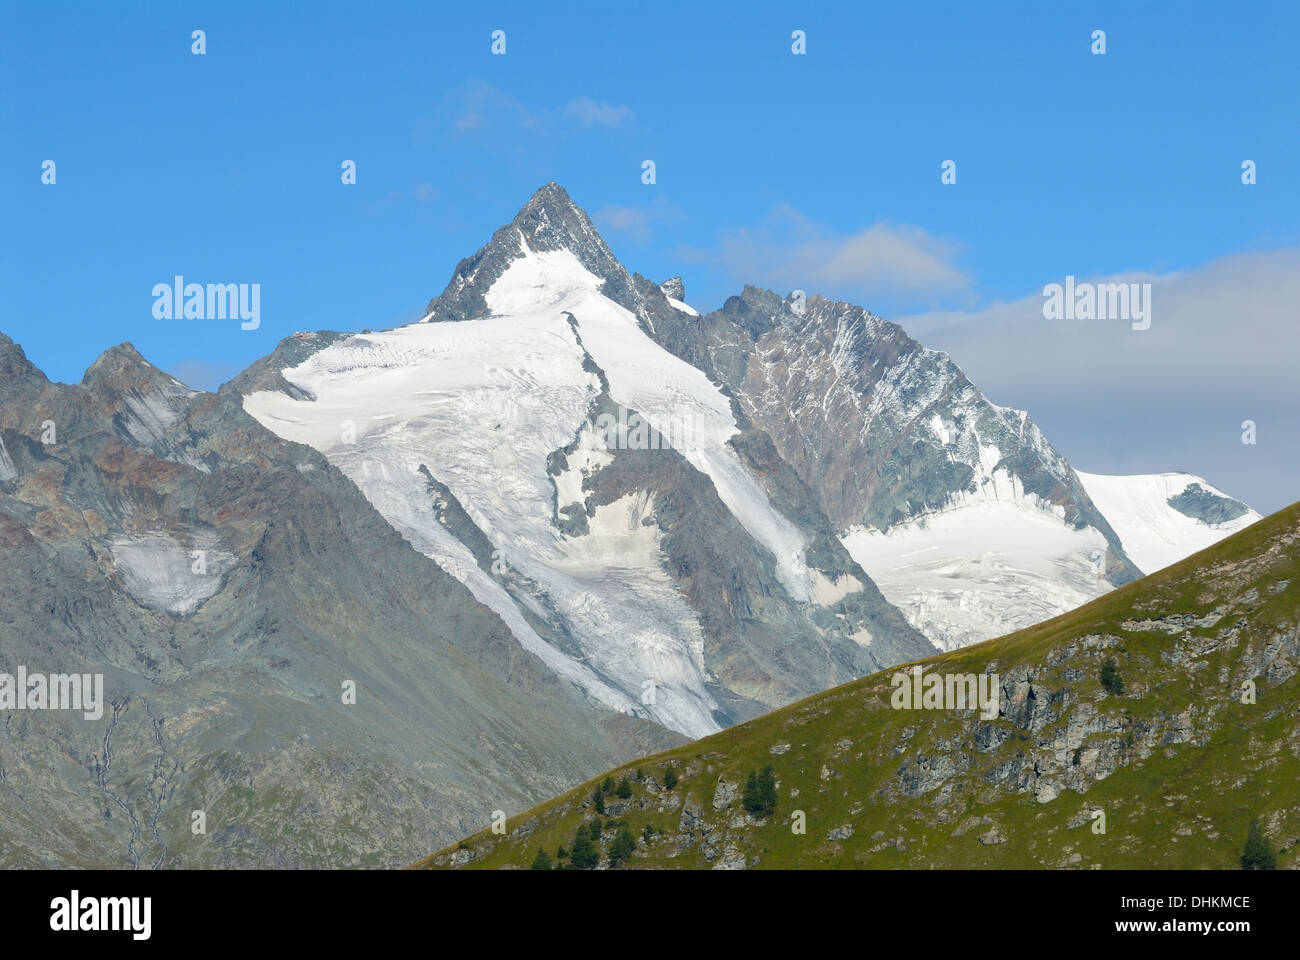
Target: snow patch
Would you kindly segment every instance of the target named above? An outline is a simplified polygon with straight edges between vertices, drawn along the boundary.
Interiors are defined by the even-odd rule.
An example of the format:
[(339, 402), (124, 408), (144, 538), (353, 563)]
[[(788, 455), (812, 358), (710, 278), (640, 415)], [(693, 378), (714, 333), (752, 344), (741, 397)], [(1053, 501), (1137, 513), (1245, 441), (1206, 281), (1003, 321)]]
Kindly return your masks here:
[(691, 316), (699, 317), (699, 315), (697, 311), (685, 303), (672, 297), (666, 297), (670, 305), (674, 308)]
[(235, 557), (208, 544), (195, 547), (204, 551), (201, 572), (195, 570), (196, 558), (176, 540), (164, 534), (157, 533), (143, 536), (116, 538), (110, 545), (115, 564), (130, 595), (144, 606), (176, 615), (187, 615), (216, 593), (221, 584), (223, 572), (235, 561)]
[(1118, 476), (1098, 475), (1076, 471), (1088, 495), (1115, 531), (1126, 554), (1144, 574), (1153, 573), (1207, 547), (1261, 519), (1261, 515), (1252, 510), (1233, 520), (1219, 524), (1208, 524), (1186, 515), (1169, 505), (1168, 501), (1195, 483), (1218, 496), (1233, 500), (1198, 476), (1182, 473)]
[(18, 472), (14, 463), (5, 447), (2, 437), (0, 440), (0, 482), (6, 482), (11, 481), (17, 478)]

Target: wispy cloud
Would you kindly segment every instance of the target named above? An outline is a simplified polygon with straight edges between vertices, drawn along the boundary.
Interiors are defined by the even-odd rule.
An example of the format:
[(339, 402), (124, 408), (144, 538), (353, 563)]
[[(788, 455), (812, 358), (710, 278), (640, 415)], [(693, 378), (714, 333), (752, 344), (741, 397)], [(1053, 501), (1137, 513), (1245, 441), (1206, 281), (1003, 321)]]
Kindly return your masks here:
[(474, 79), (449, 95), (436, 118), (422, 118), (416, 123), (415, 136), (416, 141), (426, 141), (435, 129), (442, 128), (454, 138), (497, 133), (523, 133), (540, 136), (598, 128), (607, 130), (629, 126), (636, 117), (631, 107), (597, 100), (585, 96), (574, 98), (559, 106), (530, 104), (511, 93), (483, 80)]
[(393, 189), (367, 205), (367, 211), (372, 215), (380, 214), (393, 207), (408, 203), (420, 206), (427, 206), (434, 203), (440, 195), (440, 190), (429, 181), (412, 181), (407, 189)]
[(482, 80), (472, 80), (454, 99), (456, 109), (450, 130), (454, 136), (502, 128), (520, 128), (537, 132), (542, 130), (549, 122), (546, 112), (533, 110), (512, 95)]
[(783, 291), (798, 289), (870, 302), (879, 297), (907, 296), (918, 302), (932, 303), (952, 294), (967, 292), (971, 286), (969, 274), (955, 263), (960, 250), (957, 244), (938, 238), (921, 228), (903, 224), (876, 223), (852, 233), (837, 232), (814, 221), (787, 204), (776, 207), (760, 225), (724, 232), (715, 251), (681, 250), (684, 256), (711, 260), (736, 282), (757, 284)]
[(614, 105), (584, 97), (571, 100), (564, 108), (563, 112), (566, 117), (583, 127), (595, 126), (612, 128), (631, 122), (634, 118), (634, 113), (628, 106)]
[(592, 219), (603, 234), (613, 237), (621, 236), (638, 245), (650, 241), (654, 224), (680, 222), (684, 217), (680, 208), (660, 195), (650, 204), (642, 206), (605, 205), (592, 212)]

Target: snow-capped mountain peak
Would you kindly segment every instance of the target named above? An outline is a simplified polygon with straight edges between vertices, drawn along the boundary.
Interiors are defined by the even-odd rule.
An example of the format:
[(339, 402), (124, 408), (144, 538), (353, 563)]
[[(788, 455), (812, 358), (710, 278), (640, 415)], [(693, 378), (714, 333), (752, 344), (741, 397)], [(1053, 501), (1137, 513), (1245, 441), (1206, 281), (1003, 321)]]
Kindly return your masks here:
[(693, 736), (840, 681), (935, 649), (890, 606), (840, 543), (828, 521), (765, 435), (754, 432), (716, 379), (651, 338), (655, 317), (689, 317), (656, 285), (628, 273), (562, 188), (548, 183), (478, 253), (462, 261), (420, 324), (329, 340), (275, 372), (262, 371), (244, 407), (272, 431), (317, 448), (354, 481), (389, 522), (501, 617), (524, 648), (607, 707), (642, 716)]

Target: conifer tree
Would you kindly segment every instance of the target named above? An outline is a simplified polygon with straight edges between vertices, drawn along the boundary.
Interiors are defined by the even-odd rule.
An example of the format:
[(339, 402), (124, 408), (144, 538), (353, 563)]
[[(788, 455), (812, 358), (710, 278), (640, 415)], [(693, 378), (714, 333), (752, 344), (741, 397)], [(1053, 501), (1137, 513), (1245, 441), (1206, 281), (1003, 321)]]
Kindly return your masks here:
[(635, 850), (636, 842), (635, 838), (627, 824), (623, 823), (620, 827), (609, 848), (610, 866), (617, 866), (624, 862), (631, 854)]
[(678, 781), (678, 776), (673, 766), (669, 765), (665, 770), (663, 780), (665, 789), (670, 791), (674, 789)]
[(576, 869), (589, 869), (597, 865), (599, 861), (599, 849), (593, 844), (586, 823), (578, 826), (569, 860)]
[(1272, 844), (1268, 837), (1264, 834), (1257, 817), (1253, 817), (1249, 825), (1247, 837), (1241, 858), (1242, 869), (1273, 870), (1276, 865), (1276, 854)]

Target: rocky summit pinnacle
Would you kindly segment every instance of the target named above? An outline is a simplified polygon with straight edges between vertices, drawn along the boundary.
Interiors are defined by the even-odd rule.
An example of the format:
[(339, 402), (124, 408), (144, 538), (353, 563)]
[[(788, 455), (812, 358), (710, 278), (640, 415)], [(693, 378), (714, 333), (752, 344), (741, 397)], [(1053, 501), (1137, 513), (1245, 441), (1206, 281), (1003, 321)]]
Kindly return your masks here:
[(443, 292), (427, 304), (425, 321), (436, 322), (469, 319), (487, 314), (486, 293), (512, 262), (530, 253), (546, 253), (567, 249), (584, 268), (604, 281), (602, 294), (634, 312), (639, 312), (642, 301), (631, 276), (611, 251), (584, 211), (574, 203), (563, 186), (551, 181), (536, 191), (510, 222), (496, 231), (489, 242), (472, 256), (461, 261)]
[(0, 402), (9, 394), (18, 392), (26, 385), (36, 386), (45, 382), (45, 376), (28, 360), (22, 347), (5, 334), (0, 333)]

